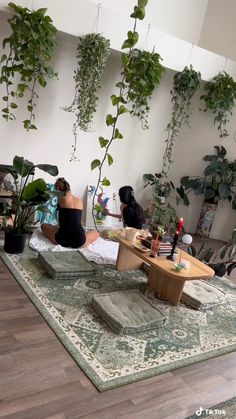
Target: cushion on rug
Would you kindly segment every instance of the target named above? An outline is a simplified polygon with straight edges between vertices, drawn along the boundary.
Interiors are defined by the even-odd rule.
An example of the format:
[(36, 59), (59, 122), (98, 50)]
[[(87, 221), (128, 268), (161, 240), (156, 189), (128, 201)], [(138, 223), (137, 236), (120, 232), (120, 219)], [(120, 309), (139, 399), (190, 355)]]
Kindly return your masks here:
[(217, 304), (223, 304), (226, 300), (226, 294), (214, 286), (209, 284), (204, 281), (198, 280), (191, 281), (186, 281), (184, 287), (183, 292), (181, 297), (181, 301), (187, 305), (195, 309), (206, 309), (211, 307)]
[(97, 270), (94, 265), (85, 258), (81, 253), (77, 251), (53, 252), (48, 251), (48, 252), (38, 252), (38, 258), (41, 264), (50, 276), (55, 279), (72, 279), (83, 276), (95, 274)]
[(120, 334), (129, 334), (158, 328), (164, 325), (166, 320), (165, 316), (147, 299), (137, 290), (129, 290), (127, 291), (120, 291), (107, 293), (93, 296), (92, 301), (92, 305), (95, 310), (107, 323), (114, 331)]

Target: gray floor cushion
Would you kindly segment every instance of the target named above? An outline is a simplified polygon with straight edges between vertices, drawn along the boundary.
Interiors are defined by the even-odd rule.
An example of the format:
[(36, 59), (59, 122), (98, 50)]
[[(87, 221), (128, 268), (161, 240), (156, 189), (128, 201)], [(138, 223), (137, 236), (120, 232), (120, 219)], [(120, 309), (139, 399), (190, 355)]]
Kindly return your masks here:
[(202, 280), (194, 280), (192, 281), (187, 281), (186, 280), (181, 298), (182, 302), (191, 307), (197, 309), (205, 309), (213, 306), (217, 304), (221, 304), (225, 302), (226, 298), (226, 294), (222, 291), (217, 288), (213, 285), (211, 285)]
[(62, 251), (58, 252), (47, 251), (38, 253), (38, 258), (40, 262), (50, 276), (55, 279), (70, 279), (77, 278), (82, 276), (91, 275), (95, 274), (97, 271), (96, 267), (90, 262), (78, 251)]
[(119, 291), (97, 295), (92, 297), (92, 305), (95, 310), (108, 324), (114, 331), (120, 334), (129, 334), (158, 328), (164, 325), (166, 318), (156, 307), (137, 290), (129, 290), (127, 291)]

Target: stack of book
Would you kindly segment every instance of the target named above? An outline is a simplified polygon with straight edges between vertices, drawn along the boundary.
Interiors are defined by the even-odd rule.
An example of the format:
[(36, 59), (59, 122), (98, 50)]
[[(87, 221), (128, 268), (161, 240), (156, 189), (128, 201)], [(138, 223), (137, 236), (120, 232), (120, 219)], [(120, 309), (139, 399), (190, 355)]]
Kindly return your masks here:
[(169, 242), (161, 242), (160, 245), (158, 253), (159, 256), (166, 256), (170, 255), (172, 248), (172, 244)]

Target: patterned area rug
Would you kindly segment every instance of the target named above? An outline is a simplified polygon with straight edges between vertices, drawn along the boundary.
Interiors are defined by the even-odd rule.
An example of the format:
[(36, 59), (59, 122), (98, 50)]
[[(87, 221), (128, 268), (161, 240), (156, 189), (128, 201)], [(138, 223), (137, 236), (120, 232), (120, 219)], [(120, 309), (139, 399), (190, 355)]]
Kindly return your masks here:
[(189, 416), (184, 419), (196, 419), (200, 418), (209, 419), (235, 419), (236, 417), (236, 397), (233, 397), (233, 398), (226, 401), (220, 403), (209, 408), (205, 409), (203, 407), (199, 407), (199, 408), (196, 412), (196, 414)]
[[(98, 272), (96, 276), (70, 280), (52, 280), (40, 265), (36, 253), (28, 247), (22, 255), (8, 255), (1, 251), (0, 256), (21, 286), (74, 359), (100, 391), (109, 389), (143, 379), (236, 350), (236, 286), (226, 279), (214, 278), (214, 285), (228, 293), (226, 303), (204, 311), (196, 311), (183, 305), (173, 306), (167, 302), (156, 299), (150, 289), (146, 287), (147, 278), (145, 273), (141, 271), (118, 272), (113, 265), (98, 265)], [(120, 336), (111, 331), (91, 307), (91, 299), (93, 294), (130, 289), (140, 289), (158, 308), (168, 318), (165, 326), (155, 330), (129, 335)]]

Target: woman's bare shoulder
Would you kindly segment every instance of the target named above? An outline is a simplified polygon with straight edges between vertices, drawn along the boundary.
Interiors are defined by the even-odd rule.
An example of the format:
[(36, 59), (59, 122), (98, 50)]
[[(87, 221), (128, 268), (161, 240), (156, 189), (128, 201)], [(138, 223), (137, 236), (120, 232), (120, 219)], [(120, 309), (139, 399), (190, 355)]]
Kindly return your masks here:
[(74, 207), (79, 209), (83, 209), (83, 202), (81, 198), (74, 196), (73, 195), (73, 199)]

